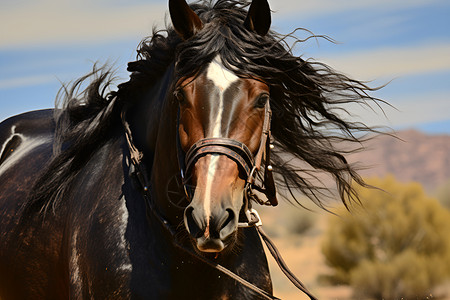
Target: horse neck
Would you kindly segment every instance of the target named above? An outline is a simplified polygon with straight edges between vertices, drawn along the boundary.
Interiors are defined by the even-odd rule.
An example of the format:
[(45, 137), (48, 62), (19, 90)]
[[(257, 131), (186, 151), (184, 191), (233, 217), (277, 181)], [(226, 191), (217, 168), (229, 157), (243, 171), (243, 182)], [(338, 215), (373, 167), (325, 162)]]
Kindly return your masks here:
[[(143, 152), (144, 163), (149, 174), (151, 188), (156, 204), (160, 207), (163, 214), (168, 217), (173, 216), (173, 212), (165, 205), (170, 201), (167, 201), (167, 184), (179, 171), (177, 160), (176, 147), (176, 122), (177, 106), (173, 103), (171, 95), (173, 74), (173, 66), (170, 66), (160, 80), (144, 93), (141, 98), (132, 109), (127, 117), (130, 121), (131, 128), (136, 145), (139, 150)], [(175, 220), (182, 220), (182, 218), (175, 218)]]
[(167, 94), (168, 94), (171, 87), (171, 81), (173, 74), (173, 67), (169, 67), (160, 79), (147, 90), (143, 92), (141, 97), (136, 102), (127, 114), (127, 117), (130, 122), (131, 129), (133, 134), (134, 141), (138, 149), (143, 152), (144, 157), (147, 161), (147, 167), (150, 169), (151, 167), (148, 163), (150, 163), (154, 155), (159, 133), (162, 112), (166, 103)]
[(151, 183), (153, 191), (155, 195), (155, 202), (163, 213), (176, 227), (182, 219), (182, 215), (183, 211), (174, 207), (170, 202), (173, 201), (172, 196), (169, 200), (169, 194), (177, 193), (181, 193), (181, 197), (184, 197), (182, 186), (175, 184), (180, 173), (178, 164), (176, 139), (177, 121), (177, 105), (167, 100), (160, 113), (160, 118), (155, 148), (152, 171), (151, 172)]

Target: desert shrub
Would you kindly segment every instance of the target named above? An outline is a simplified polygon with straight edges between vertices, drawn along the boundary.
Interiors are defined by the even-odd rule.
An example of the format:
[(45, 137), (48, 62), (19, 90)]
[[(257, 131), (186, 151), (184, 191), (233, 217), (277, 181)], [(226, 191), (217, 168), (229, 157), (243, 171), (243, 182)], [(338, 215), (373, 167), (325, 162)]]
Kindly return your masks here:
[(450, 180), (447, 180), (446, 182), (437, 188), (436, 194), (435, 196), (439, 201), (442, 205), (448, 209), (450, 209)]
[(336, 216), (329, 218), (328, 228), (322, 244), (322, 250), (327, 263), (332, 269), (335, 282), (342, 282), (352, 285), (356, 297), (365, 299), (369, 298), (382, 299), (425, 299), (433, 287), (450, 276), (450, 213), (440, 205), (438, 201), (425, 195), (422, 187), (418, 183), (404, 184), (398, 183), (392, 176), (382, 180), (369, 180), (369, 183), (383, 190), (361, 188), (358, 190), (364, 207), (350, 213), (341, 207)]

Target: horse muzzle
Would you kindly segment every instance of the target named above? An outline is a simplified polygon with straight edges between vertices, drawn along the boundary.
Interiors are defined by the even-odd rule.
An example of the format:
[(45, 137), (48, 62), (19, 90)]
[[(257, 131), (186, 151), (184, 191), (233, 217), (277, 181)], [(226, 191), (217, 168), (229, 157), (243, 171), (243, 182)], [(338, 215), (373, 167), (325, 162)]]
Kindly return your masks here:
[[(177, 153), (183, 185), (187, 199), (192, 203), (185, 209), (184, 218), (186, 229), (197, 242), (197, 247), (200, 251), (209, 252), (220, 252), (228, 245), (237, 231), (240, 212), (243, 207), (249, 223), (244, 223), (244, 227), (249, 227), (252, 220), (249, 196), (261, 204), (277, 205), (273, 178), (271, 172), (273, 168), (269, 165), (270, 157), (270, 124), (271, 114), (270, 107), (267, 101), (265, 108), (265, 115), (260, 145), (257, 152), (256, 157), (244, 143), (230, 138), (214, 137), (201, 139), (191, 146), (185, 156), (182, 150), (179, 133), (177, 136)], [(268, 202), (259, 201), (252, 191), (255, 173), (260, 169), (262, 159), (265, 160), (264, 182), (266, 189), (257, 189), (268, 196)], [(254, 224), (259, 222), (258, 216)], [(191, 190), (190, 185), (196, 187)]]
[(196, 207), (195, 204), (190, 204), (186, 209), (184, 215), (184, 220), (187, 231), (196, 242), (198, 250), (205, 252), (220, 252), (233, 242), (238, 225), (238, 218), (233, 208), (231, 207), (214, 211), (207, 215), (203, 208), (204, 207)]

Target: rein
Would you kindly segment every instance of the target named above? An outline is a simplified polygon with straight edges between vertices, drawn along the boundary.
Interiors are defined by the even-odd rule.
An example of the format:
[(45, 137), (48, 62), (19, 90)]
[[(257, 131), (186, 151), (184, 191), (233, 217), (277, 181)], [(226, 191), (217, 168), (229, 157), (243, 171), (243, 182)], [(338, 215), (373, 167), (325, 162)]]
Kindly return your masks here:
[[(248, 222), (239, 223), (238, 227), (245, 228), (254, 226), (265, 243), (269, 251), (286, 277), (300, 290), (306, 294), (312, 300), (318, 300), (307, 289), (299, 279), (288, 268), (276, 246), (265, 233), (262, 228), (262, 222), (256, 210), (250, 208), (251, 200), (257, 201), (259, 204), (276, 206), (278, 203), (275, 194), (275, 189), (272, 172), (272, 168), (269, 164), (271, 147), (270, 140), (270, 120), (271, 114), (268, 101), (265, 108), (265, 117), (262, 136), (259, 150), (255, 158), (244, 144), (234, 140), (224, 138), (202, 139), (193, 145), (186, 156), (188, 163), (186, 168), (184, 164), (185, 158), (180, 156), (181, 149), (178, 131), (179, 115), (177, 119), (177, 150), (183, 184), (186, 195), (190, 200), (190, 194), (185, 181), (185, 175), (192, 163), (202, 155), (214, 153), (225, 155), (236, 161), (240, 167), (244, 169), (248, 176), (246, 182), (244, 192), (244, 208)], [(168, 220), (159, 212), (151, 195), (149, 181), (142, 161), (143, 153), (138, 150), (133, 142), (131, 130), (125, 118), (125, 110), (122, 110), (121, 117), (131, 161), (129, 175), (138, 183), (149, 210), (169, 233), (173, 238), (174, 245), (194, 257), (233, 279), (266, 299), (276, 300), (280, 299), (259, 288), (228, 269), (188, 248), (178, 241), (176, 232)], [(260, 167), (263, 154), (265, 158), (265, 170), (264, 179), (265, 189), (255, 186), (254, 181), (256, 174)], [(268, 201), (264, 202), (253, 192), (253, 187), (267, 196)], [(253, 166), (249, 172), (248, 166)], [(245, 159), (240, 153), (244, 152)]]

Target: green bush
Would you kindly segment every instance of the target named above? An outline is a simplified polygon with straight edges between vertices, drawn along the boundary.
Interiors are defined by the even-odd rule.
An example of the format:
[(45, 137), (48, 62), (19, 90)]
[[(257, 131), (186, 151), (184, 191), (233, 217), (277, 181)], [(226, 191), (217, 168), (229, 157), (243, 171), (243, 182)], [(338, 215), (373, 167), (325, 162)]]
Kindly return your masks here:
[(382, 299), (425, 299), (433, 287), (450, 277), (450, 213), (435, 200), (427, 197), (419, 184), (400, 184), (392, 176), (382, 180), (368, 180), (370, 184), (383, 190), (360, 188), (358, 192), (364, 207), (349, 214), (343, 207), (338, 212), (338, 217), (334, 216), (330, 218), (327, 231), (322, 244), (322, 250), (328, 264), (334, 272), (332, 276), (335, 282), (342, 282), (352, 285), (356, 297)]

